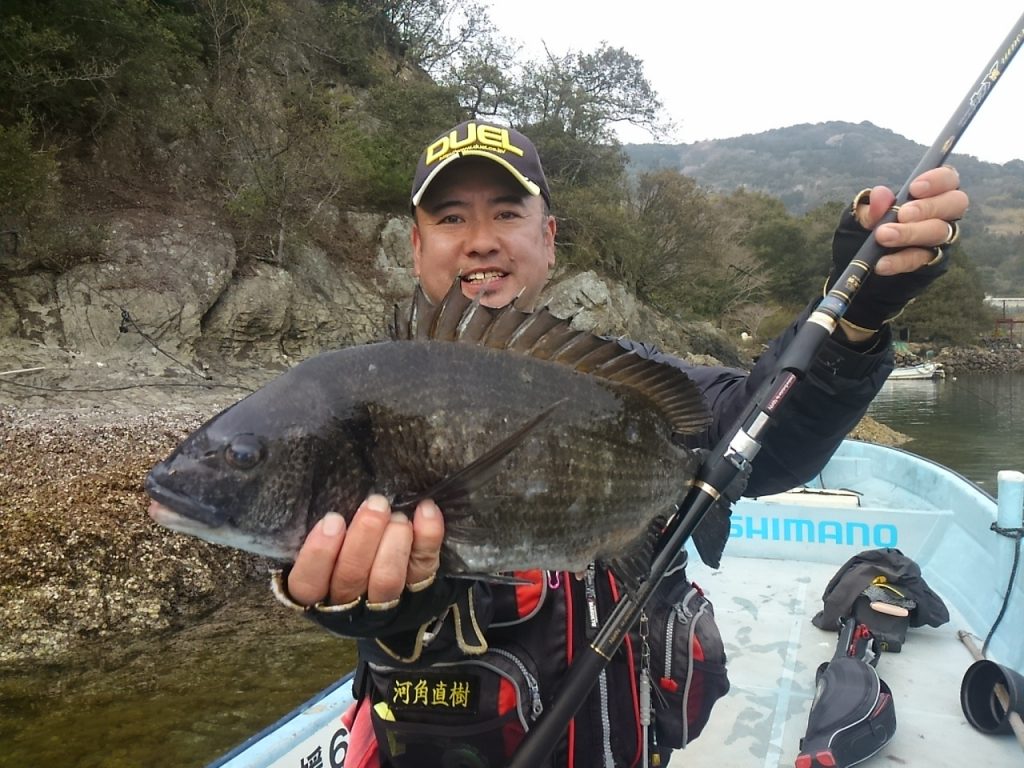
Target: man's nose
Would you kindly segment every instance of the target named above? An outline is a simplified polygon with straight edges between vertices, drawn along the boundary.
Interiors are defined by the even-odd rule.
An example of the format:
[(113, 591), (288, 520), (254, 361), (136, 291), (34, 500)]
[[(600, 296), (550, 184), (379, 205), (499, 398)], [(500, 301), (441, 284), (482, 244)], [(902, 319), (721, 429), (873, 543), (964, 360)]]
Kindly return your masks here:
[(485, 255), (490, 254), (498, 249), (498, 240), (496, 230), (492, 222), (484, 219), (471, 224), (466, 245), (467, 253)]

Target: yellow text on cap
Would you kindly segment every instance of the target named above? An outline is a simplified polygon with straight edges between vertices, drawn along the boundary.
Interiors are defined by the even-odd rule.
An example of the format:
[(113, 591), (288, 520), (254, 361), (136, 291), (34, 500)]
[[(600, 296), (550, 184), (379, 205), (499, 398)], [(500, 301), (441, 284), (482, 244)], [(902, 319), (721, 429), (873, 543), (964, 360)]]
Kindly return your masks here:
[(474, 123), (468, 123), (466, 138), (460, 140), (455, 130), (437, 140), (426, 149), (426, 164), (429, 165), (442, 159), (452, 153), (470, 147), (479, 147), (502, 152), (509, 151), (520, 156), (524, 156), (524, 151), (511, 143), (509, 130), (489, 125), (478, 125)]

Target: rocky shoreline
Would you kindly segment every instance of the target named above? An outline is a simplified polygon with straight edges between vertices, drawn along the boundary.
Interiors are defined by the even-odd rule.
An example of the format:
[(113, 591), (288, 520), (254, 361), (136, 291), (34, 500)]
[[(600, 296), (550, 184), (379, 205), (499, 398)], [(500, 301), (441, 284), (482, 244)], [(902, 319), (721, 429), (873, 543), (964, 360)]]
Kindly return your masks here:
[(947, 374), (1024, 372), (1024, 349), (1009, 345), (982, 347), (955, 347), (935, 349), (920, 345), (908, 345), (908, 351), (896, 354), (897, 365), (912, 365), (928, 360), (942, 364), (943, 368)]
[(976, 347), (954, 347), (938, 350), (934, 357), (935, 362), (940, 362), (947, 374), (983, 374), (1016, 373), (1024, 372), (1024, 349), (1008, 346), (993, 346), (988, 348)]
[(78, 403), (67, 403), (70, 394), (20, 394), (18, 405), (11, 402), (15, 388), (6, 382), (0, 392), (0, 583), (0, 666), (52, 662), (113, 638), (132, 638), (177, 628), (223, 604), (228, 597), (265, 579), (269, 561), (165, 530), (150, 520), (142, 483), (149, 468), (205, 419), (235, 399), (218, 390), (184, 398), (173, 387), (125, 388), (91, 377), (74, 396)]
[(50, 661), (75, 650), (78, 645), (121, 635), (140, 635), (175, 628), (199, 614), (216, 608), (228, 595), (254, 579), (266, 577), (266, 564), (260, 559), (164, 531), (149, 519), (142, 481), (150, 466), (170, 449), (186, 430), (201, 423), (200, 418), (183, 418), (158, 411), (146, 416), (82, 425), (79, 413), (24, 411), (0, 407), (0, 496), (3, 500), (0, 534), (4, 567), (0, 573), (0, 623), (6, 628), (0, 641), (0, 663)]

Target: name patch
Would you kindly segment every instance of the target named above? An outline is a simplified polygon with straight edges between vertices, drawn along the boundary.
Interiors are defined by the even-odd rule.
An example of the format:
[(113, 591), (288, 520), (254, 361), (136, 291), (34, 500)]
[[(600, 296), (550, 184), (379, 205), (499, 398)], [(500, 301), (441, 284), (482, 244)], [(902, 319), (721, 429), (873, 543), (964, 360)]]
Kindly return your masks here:
[(390, 681), (388, 693), (390, 707), (393, 711), (426, 710), (443, 710), (472, 715), (477, 714), (480, 682), (478, 676), (462, 674), (454, 675), (418, 672), (413, 675), (397, 675)]

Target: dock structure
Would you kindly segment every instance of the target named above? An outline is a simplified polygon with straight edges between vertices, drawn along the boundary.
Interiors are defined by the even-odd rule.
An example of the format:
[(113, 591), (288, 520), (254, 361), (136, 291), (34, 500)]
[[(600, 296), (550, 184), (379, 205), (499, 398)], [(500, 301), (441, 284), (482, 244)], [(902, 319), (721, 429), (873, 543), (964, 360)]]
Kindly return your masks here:
[(1024, 297), (998, 297), (986, 296), (984, 300), (985, 304), (997, 310), (1000, 314), (995, 321), (995, 335), (997, 339), (1005, 339), (1011, 343), (1024, 342)]

